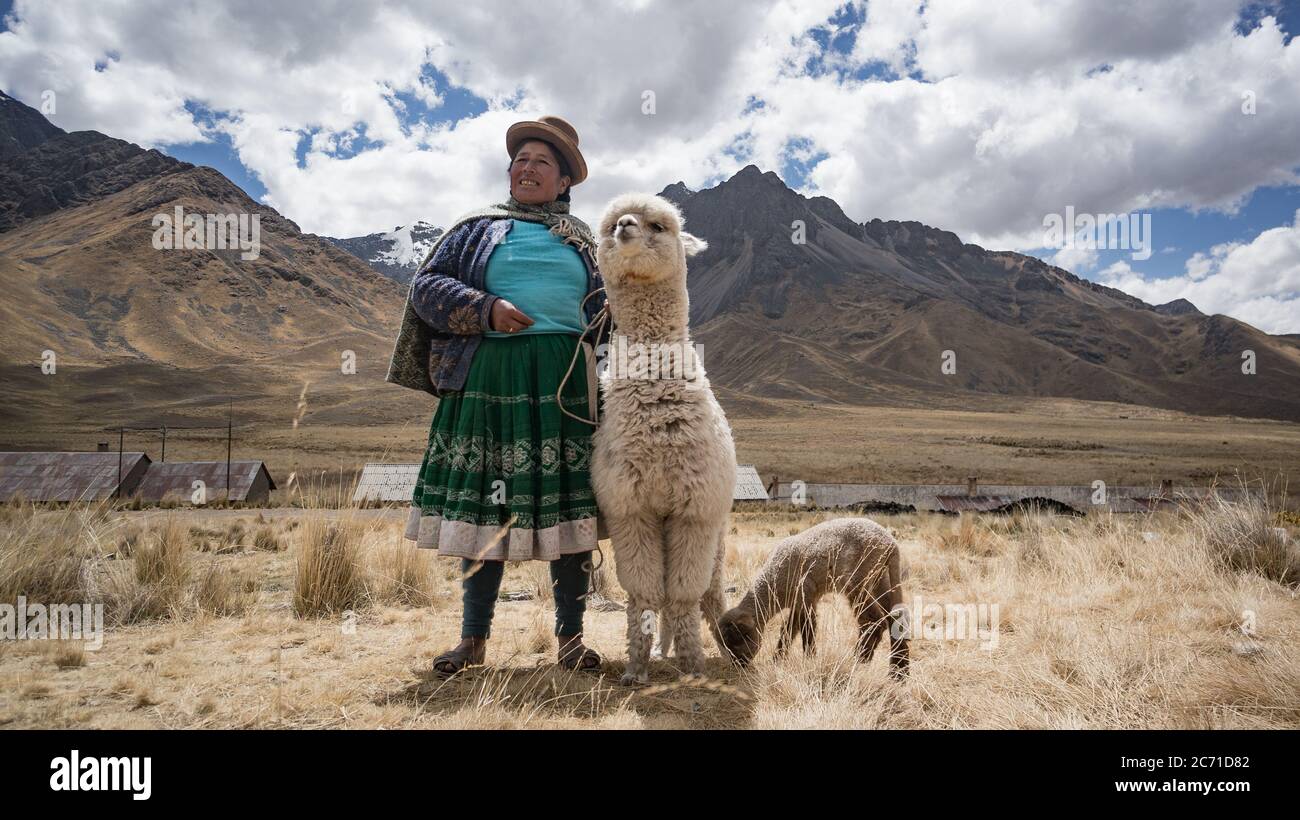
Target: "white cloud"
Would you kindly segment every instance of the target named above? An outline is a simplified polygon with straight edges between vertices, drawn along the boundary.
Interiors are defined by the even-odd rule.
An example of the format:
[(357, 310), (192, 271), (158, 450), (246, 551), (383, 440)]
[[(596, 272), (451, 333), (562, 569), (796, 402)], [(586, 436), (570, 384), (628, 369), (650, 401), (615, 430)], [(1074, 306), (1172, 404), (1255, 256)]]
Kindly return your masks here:
[(906, 73), (913, 48), (913, 42), (922, 29), (921, 6), (913, 0), (871, 0), (865, 10), (865, 20), (856, 38), (851, 60), (859, 64), (867, 64), (880, 60), (901, 76)]
[[(575, 211), (592, 218), (606, 199), (628, 189), (654, 190), (680, 179), (696, 189), (751, 162), (779, 172), (791, 139), (806, 139), (801, 155), (827, 154), (810, 173), (805, 193), (832, 196), (852, 218), (916, 218), (987, 246), (1029, 249), (1041, 246), (1042, 217), (1071, 205), (1084, 212), (1113, 213), (1168, 207), (1232, 208), (1259, 185), (1299, 183), (1300, 45), (1287, 45), (1271, 20), (1245, 38), (1233, 32), (1239, 0), (1149, 0), (1100, 12), (1091, 0), (987, 3), (970, 0), (873, 0), (847, 54), (824, 55), (810, 33), (836, 14), (840, 1), (748, 3), (630, 2), (551, 9), (500, 2), (448, 3), (435, 14), (415, 0), (375, 7), (337, 0), (306, 4), (249, 0), (188, 4), (151, 0), (120, 6), (89, 0), (42, 3), (18, 1), (16, 29), (0, 34), (0, 86), (29, 102), (47, 87), (60, 91), (57, 125), (95, 129), (152, 146), (204, 138), (184, 106), (188, 100), (231, 115), (217, 126), (233, 138), (242, 162), (268, 187), (268, 201), (309, 231), (350, 236), (426, 219), (439, 222), (504, 195), (504, 128), (516, 119), (551, 111), (579, 127), (592, 176), (574, 191)], [(488, 103), (488, 111), (449, 125), (405, 124), (392, 95), (406, 92), (433, 104), (439, 97), (422, 77), (431, 66)], [(384, 146), (341, 159), (332, 149), (359, 125)], [(925, 79), (853, 80), (851, 72), (882, 62)], [(850, 75), (805, 70), (815, 55)], [(1239, 106), (1245, 89), (1256, 94), (1257, 114), (1245, 116)], [(656, 114), (640, 113), (644, 90), (655, 92)], [(301, 168), (296, 153), (300, 138), (315, 133)]]
[(1296, 211), (1294, 223), (1265, 230), (1248, 243), (1228, 243), (1216, 245), (1209, 254), (1196, 253), (1186, 261), (1186, 275), (1157, 279), (1147, 279), (1122, 260), (1099, 272), (1102, 281), (1153, 304), (1160, 304), (1179, 298), (1188, 299), (1203, 312), (1231, 315), (1270, 333), (1300, 333), (1300, 211)]
[(1048, 262), (1056, 266), (1074, 272), (1086, 271), (1095, 267), (1098, 261), (1098, 253), (1096, 249), (1081, 247), (1068, 247), (1058, 250)]
[[(912, 218), (953, 230), (965, 239), (992, 247), (1032, 248), (1041, 244), (1041, 218), (1071, 205), (1083, 213), (1122, 213), (1173, 207), (1234, 209), (1258, 185), (1296, 183), (1300, 156), (1300, 110), (1295, 89), (1300, 86), (1300, 45), (1286, 45), (1271, 18), (1245, 38), (1233, 32), (1237, 3), (1208, 0), (1191, 4), (1158, 2), (1125, 5), (1123, 12), (1100, 14), (1092, 1), (1045, 4), (933, 2), (925, 6), (912, 67), (930, 81), (828, 83), (824, 78), (782, 77), (767, 96), (774, 99), (760, 131), (803, 133), (832, 156), (812, 173), (812, 184), (857, 217)], [(1255, 116), (1241, 113), (1242, 92), (1254, 89), (1260, 102)]]
[(1155, 63), (1187, 52), (1200, 44), (1218, 39), (1235, 19), (1240, 3), (1235, 0), (1146, 0), (1142, 3), (1101, 5), (1093, 0), (1025, 0), (997, 3), (939, 1), (926, 5), (924, 30), (917, 36), (917, 63), (929, 77), (965, 76), (1002, 77), (1013, 82), (1032, 74), (1055, 74), (1066, 80), (1101, 64), (1128, 61)]
[[(309, 231), (347, 236), (425, 219), (439, 221), (506, 196), (504, 130), (513, 121), (549, 112), (563, 115), (579, 127), (592, 176), (574, 191), (575, 210), (590, 216), (605, 200), (630, 187), (655, 189), (680, 178), (698, 186), (702, 180), (738, 170), (741, 164), (723, 153), (737, 138), (754, 68), (780, 59), (791, 46), (788, 31), (804, 32), (833, 13), (836, 2), (778, 4), (764, 12), (685, 2), (605, 4), (559, 11), (500, 2), (447, 5), (435, 13), (415, 0), (375, 8), (350, 2), (289, 3), (242, 0), (185, 5), (153, 0), (122, 8), (85, 0), (51, 4), (18, 1), (14, 30), (0, 34), (0, 85), (21, 99), (35, 100), (46, 87), (59, 90), (56, 124), (69, 130), (92, 128), (151, 147), (208, 139), (184, 108), (187, 100), (230, 116), (215, 127), (231, 137), (245, 166), (268, 188), (267, 201)], [(398, 91), (437, 101), (422, 74), (430, 65), (489, 104), (487, 112), (449, 124), (417, 124), (404, 131), (391, 95)], [(345, 158), (331, 156), (340, 139), (360, 125), (383, 146)], [(640, 113), (643, 90), (655, 91), (658, 111), (651, 117)], [(311, 134), (309, 153), (299, 168), (298, 139)], [(101, 73), (93, 66), (110, 53), (119, 56)]]
[(1132, 268), (1126, 261), (1119, 260), (1098, 272), (1099, 278), (1108, 285), (1117, 286), (1118, 282), (1123, 280), (1127, 277), (1136, 275)]

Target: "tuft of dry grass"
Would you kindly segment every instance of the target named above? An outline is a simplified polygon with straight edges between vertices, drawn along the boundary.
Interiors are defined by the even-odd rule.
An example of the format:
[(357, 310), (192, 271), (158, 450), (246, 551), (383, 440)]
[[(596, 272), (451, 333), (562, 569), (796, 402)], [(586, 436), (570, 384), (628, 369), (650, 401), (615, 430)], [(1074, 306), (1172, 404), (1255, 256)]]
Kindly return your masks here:
[(115, 556), (122, 559), (131, 558), (134, 554), (144, 530), (139, 526), (131, 525), (123, 528), (122, 534), (118, 537), (115, 552)]
[(190, 534), (171, 513), (165, 521), (143, 532), (133, 551), (129, 567), (125, 562), (115, 562), (103, 568), (96, 584), (98, 596), (104, 600), (107, 618), (116, 624), (128, 624), (167, 618), (183, 617), (190, 574), (189, 560)]
[(4, 523), (0, 528), (0, 602), (15, 604), (20, 595), (34, 603), (72, 603), (86, 600), (85, 571), (87, 564), (103, 553), (114, 551), (106, 548), (115, 528), (107, 520), (107, 511), (103, 505), (84, 507), (70, 506), (51, 512), (37, 509), (34, 504), (18, 502), (2, 506)]
[(1275, 582), (1294, 587), (1300, 584), (1300, 551), (1284, 529), (1274, 524), (1279, 516), (1268, 493), (1256, 491), (1235, 502), (1229, 502), (1216, 493), (1205, 502), (1184, 509), (1192, 535), (1205, 545), (1221, 566), (1230, 571), (1256, 573)]
[(212, 561), (202, 573), (194, 589), (194, 599), (197, 610), (221, 617), (244, 615), (254, 607), (258, 598), (259, 585), (256, 578), (241, 570), (228, 568)]
[(992, 556), (1001, 551), (1002, 542), (989, 527), (978, 525), (976, 515), (963, 513), (958, 516), (955, 527), (950, 524), (951, 519), (940, 518), (935, 520), (939, 523), (938, 531), (934, 536), (934, 542), (940, 550), (978, 556)]
[[(278, 552), (283, 549), (283, 544), (273, 527), (265, 524), (259, 527), (254, 537), (253, 545), (255, 549), (263, 551)], [(263, 517), (259, 513), (259, 519)]]
[(435, 604), (435, 579), (431, 556), (428, 550), (419, 550), (409, 543), (398, 539), (385, 539), (367, 550), (367, 584), (370, 599), (375, 603), (415, 607), (426, 607)]
[(85, 666), (85, 646), (82, 641), (72, 640), (59, 640), (51, 643), (50, 650), (50, 658), (56, 667), (62, 670)]
[(51, 692), (51, 688), (46, 684), (38, 682), (29, 682), (22, 687), (20, 691), (20, 696), (27, 699), (42, 699), (50, 696)]
[(182, 589), (188, 579), (187, 555), (190, 545), (188, 530), (170, 516), (162, 526), (151, 529), (144, 540), (137, 546), (133, 554), (136, 580), (143, 585), (155, 585), (172, 589)]
[(326, 616), (361, 607), (366, 601), (366, 575), (361, 549), (364, 527), (353, 519), (332, 520), (311, 516), (304, 524), (300, 534), (294, 582), (293, 612), (300, 617)]
[[(760, 729), (819, 728), (884, 728), (895, 724), (904, 710), (914, 710), (904, 689), (889, 681), (883, 666), (861, 664), (848, 641), (836, 641), (810, 655), (794, 652), (782, 663), (767, 662), (758, 665), (741, 680), (755, 702), (752, 727)], [(827, 628), (839, 638), (847, 626)]]
[(175, 634), (169, 634), (164, 636), (149, 640), (142, 648), (143, 653), (147, 655), (157, 655), (175, 646), (176, 638)]
[(522, 648), (526, 653), (548, 653), (557, 648), (556, 640), (553, 635), (554, 612), (538, 603), (534, 606), (523, 635)]

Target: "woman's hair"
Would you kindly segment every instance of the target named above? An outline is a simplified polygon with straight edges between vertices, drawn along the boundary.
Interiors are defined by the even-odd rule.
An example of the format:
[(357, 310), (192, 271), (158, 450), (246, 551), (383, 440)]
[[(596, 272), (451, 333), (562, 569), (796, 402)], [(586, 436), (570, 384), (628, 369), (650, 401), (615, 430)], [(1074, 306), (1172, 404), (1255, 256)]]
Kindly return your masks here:
[[(550, 141), (536, 137), (529, 137), (525, 142), (537, 141), (546, 144), (558, 162), (559, 170), (561, 176), (569, 175), (572, 180), (573, 175), (562, 153)], [(570, 191), (573, 185), (569, 184), (563, 193), (557, 196), (557, 201), (570, 202)], [(508, 169), (508, 174), (513, 165), (514, 157), (512, 157)]]

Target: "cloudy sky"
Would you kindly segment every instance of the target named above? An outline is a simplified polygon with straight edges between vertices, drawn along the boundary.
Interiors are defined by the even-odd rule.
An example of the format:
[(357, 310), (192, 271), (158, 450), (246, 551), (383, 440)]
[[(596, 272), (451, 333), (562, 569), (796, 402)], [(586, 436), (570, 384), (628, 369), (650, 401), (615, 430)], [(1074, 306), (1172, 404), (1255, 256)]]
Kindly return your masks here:
[[(833, 197), (853, 219), (916, 219), (990, 248), (1022, 250), (1155, 303), (1186, 297), (1206, 312), (1228, 313), (1271, 332), (1300, 332), (1300, 45), (1300, 2), (1032, 0), (870, 0), (866, 2), (680, 2), (633, 0), (559, 4), (416, 2), (181, 0), (0, 0), (0, 89), (35, 107), (53, 90), (53, 122), (66, 130), (93, 129), (217, 169), (312, 233), (354, 237), (423, 219), (437, 224), (506, 195), (504, 131), (512, 121), (555, 112), (577, 126), (592, 177), (574, 190), (574, 211), (592, 221), (608, 198), (630, 189), (657, 191), (679, 179), (695, 190), (719, 183), (749, 163), (777, 172), (796, 191)], [(1069, 208), (1078, 214), (1150, 213), (1152, 252), (1045, 247), (1044, 219)]]

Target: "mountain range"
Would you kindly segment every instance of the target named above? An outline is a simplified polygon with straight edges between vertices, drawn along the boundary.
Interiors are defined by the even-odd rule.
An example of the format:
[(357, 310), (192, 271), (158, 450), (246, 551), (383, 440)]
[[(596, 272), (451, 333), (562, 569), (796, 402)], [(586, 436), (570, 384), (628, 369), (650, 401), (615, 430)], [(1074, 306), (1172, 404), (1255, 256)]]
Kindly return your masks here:
[[(5, 354), (0, 370), (13, 396), (0, 418), (87, 419), (189, 411), (223, 404), (228, 397), (277, 409), (310, 382), (319, 417), (353, 422), (427, 414), (427, 398), (382, 382), (410, 275), (441, 229), (427, 222), (360, 237), (337, 239), (309, 234), (273, 209), (253, 200), (221, 174), (93, 131), (65, 132), (22, 103), (0, 92), (0, 281), (7, 294), (0, 311)], [(982, 397), (1066, 397), (1109, 401), (1194, 412), (1300, 420), (1300, 338), (1270, 335), (1225, 315), (1205, 315), (1183, 299), (1158, 307), (1020, 253), (985, 250), (943, 230), (909, 221), (853, 221), (831, 198), (799, 195), (776, 175), (751, 165), (713, 187), (695, 192), (678, 181), (660, 192), (681, 207), (688, 230), (708, 240), (708, 250), (690, 260), (691, 327), (711, 379), (725, 396), (810, 399), (834, 403), (975, 406)], [(153, 220), (179, 207), (186, 213), (254, 213), (261, 221), (261, 250), (256, 259), (242, 259), (239, 250), (158, 249)], [(50, 380), (39, 367), (52, 350), (69, 377)], [(1254, 351), (1255, 373), (1242, 373), (1243, 351)], [(339, 372), (351, 353), (357, 373)]]
[[(32, 108), (0, 92), (0, 281), (5, 293), (0, 312), (5, 357), (0, 369), (13, 400), (0, 409), (0, 419), (157, 421), (167, 412), (185, 414), (213, 406), (271, 399), (280, 415), (293, 413), (293, 400), (309, 382), (316, 411), (363, 406), (382, 382), (406, 290), (326, 239), (305, 232), (273, 209), (256, 202), (222, 174), (94, 131), (62, 132)], [(255, 259), (243, 259), (239, 249), (194, 250), (157, 248), (155, 218), (174, 215), (177, 208), (188, 214), (256, 214), (260, 227), (260, 252)], [(351, 357), (357, 373), (345, 373), (343, 362)], [(52, 356), (54, 373), (45, 373), (40, 366)]]
[[(1017, 396), (1055, 396), (1129, 403), (1200, 413), (1300, 419), (1300, 338), (1268, 334), (1226, 315), (1204, 315), (1184, 299), (1157, 307), (1029, 256), (964, 243), (953, 233), (914, 222), (851, 220), (829, 197), (805, 197), (789, 189), (776, 174), (749, 165), (718, 186), (697, 192), (678, 182), (660, 192), (681, 207), (688, 230), (709, 240), (709, 249), (691, 259), (689, 283), (693, 337), (705, 346), (704, 361), (711, 378), (742, 392), (858, 403), (886, 402), (902, 394), (968, 391)], [(1254, 352), (1255, 373), (1242, 372), (1244, 351)], [(804, 243), (791, 241), (796, 220), (804, 226)], [(955, 373), (944, 373), (945, 351), (950, 351)]]
[(433, 245), (445, 230), (420, 220), (411, 226), (397, 226), (391, 231), (343, 239), (324, 237), (329, 241), (365, 262), (375, 270), (403, 284), (409, 283), (419, 264)]

